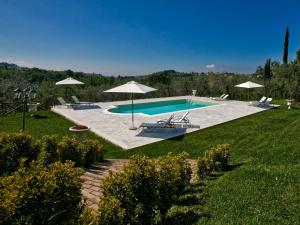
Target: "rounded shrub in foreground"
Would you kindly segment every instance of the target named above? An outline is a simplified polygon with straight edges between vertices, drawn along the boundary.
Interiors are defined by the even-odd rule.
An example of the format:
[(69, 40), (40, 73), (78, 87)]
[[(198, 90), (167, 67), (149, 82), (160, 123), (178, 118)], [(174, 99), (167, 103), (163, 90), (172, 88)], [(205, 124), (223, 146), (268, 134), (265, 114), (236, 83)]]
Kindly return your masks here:
[(15, 171), (19, 164), (19, 160), (22, 158), (26, 158), (26, 160), (25, 164), (28, 165), (33, 160), (37, 158), (39, 151), (39, 150), (38, 146), (33, 143), (31, 136), (23, 133), (15, 133), (11, 134), (1, 133), (0, 136), (0, 175), (4, 173), (8, 173), (9, 174), (14, 171)]
[(47, 167), (42, 167), (34, 161), (29, 168), (25, 168), (22, 163), (19, 169), (10, 176), (0, 178), (0, 224), (53, 224), (58, 222), (61, 224), (72, 224), (78, 220), (80, 212), (79, 206), (81, 199), (81, 184), (80, 175), (84, 172), (79, 168), (74, 168), (74, 162), (68, 162), (64, 163), (58, 162), (52, 164)]
[(58, 149), (58, 140), (57, 136), (54, 135), (50, 136), (47, 135), (42, 138), (42, 139), (38, 141), (38, 145), (40, 146), (41, 151), (38, 158), (39, 158), (39, 162), (43, 165), (47, 165), (55, 162), (59, 160)]
[(126, 223), (124, 223), (125, 211), (126, 210), (121, 207), (121, 202), (117, 199), (113, 197), (108, 197), (110, 198), (102, 198), (99, 203), (99, 208), (97, 222), (98, 220), (98, 225), (122, 225)]
[(156, 173), (154, 163), (148, 158), (144, 156), (134, 156), (130, 161), (123, 171), (117, 174), (112, 174), (107, 178), (104, 181), (102, 186), (103, 190), (103, 196), (108, 198), (113, 197), (120, 201), (121, 207), (125, 209), (125, 213), (124, 220), (125, 224), (152, 224), (154, 218), (156, 213), (157, 197), (157, 192)]
[(94, 140), (84, 140), (82, 144), (82, 151), (84, 163), (84, 167), (88, 167), (92, 164), (97, 161), (102, 161), (103, 159), (103, 154), (104, 154), (102, 146), (98, 141)]
[(84, 162), (83, 156), (83, 152), (82, 152), (84, 148), (80, 142), (78, 141), (73, 137), (64, 136), (60, 142), (59, 141), (58, 148), (59, 158), (61, 162), (66, 162), (64, 161), (70, 160), (74, 162), (75, 164), (75, 166), (83, 166)]
[(166, 156), (162, 156), (158, 158), (155, 162), (157, 173), (156, 177), (157, 177), (158, 202), (158, 208), (161, 214), (162, 220), (164, 220), (168, 211), (172, 205), (177, 199), (182, 190), (189, 185), (191, 179), (191, 175), (192, 171), (189, 163), (186, 159), (186, 155), (185, 153), (178, 155), (173, 155), (172, 153), (168, 153)]

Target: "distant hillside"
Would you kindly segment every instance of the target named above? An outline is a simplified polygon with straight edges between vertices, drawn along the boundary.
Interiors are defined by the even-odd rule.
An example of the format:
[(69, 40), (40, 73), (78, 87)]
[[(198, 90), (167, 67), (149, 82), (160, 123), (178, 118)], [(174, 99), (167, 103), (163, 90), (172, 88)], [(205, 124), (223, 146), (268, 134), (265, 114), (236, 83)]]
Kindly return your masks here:
[(0, 62), (0, 68), (9, 69), (13, 69), (20, 68), (18, 65), (11, 63), (4, 62)]

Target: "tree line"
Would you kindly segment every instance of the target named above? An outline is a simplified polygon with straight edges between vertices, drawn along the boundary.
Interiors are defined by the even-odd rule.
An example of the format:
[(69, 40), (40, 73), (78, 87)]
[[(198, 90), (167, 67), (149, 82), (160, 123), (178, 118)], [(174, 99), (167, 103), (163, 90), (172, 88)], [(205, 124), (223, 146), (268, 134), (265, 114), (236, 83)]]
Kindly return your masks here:
[[(257, 67), (255, 73), (251, 74), (240, 74), (224, 72), (222, 73), (211, 72), (205, 73), (192, 72), (186, 73), (173, 70), (167, 70), (141, 76), (105, 76), (101, 74), (76, 72), (71, 70), (61, 71), (46, 70), (37, 68), (28, 68), (20, 67), (14, 64), (0, 63), (0, 103), (7, 102), (16, 102), (13, 98), (15, 88), (24, 88), (29, 86), (33, 86), (37, 87), (37, 96), (36, 100), (48, 106), (56, 103), (56, 97), (61, 96), (70, 101), (69, 95), (75, 94), (79, 97), (81, 101), (93, 101), (91, 102), (122, 100), (129, 99), (130, 95), (122, 94), (103, 93), (104, 90), (120, 85), (132, 80), (151, 86), (159, 90), (145, 95), (136, 95), (135, 98), (149, 98), (191, 95), (192, 90), (197, 90), (197, 96), (217, 96), (223, 93), (228, 93), (231, 99), (246, 100), (247, 91), (239, 88), (233, 87), (237, 84), (250, 80), (259, 83), (264, 84), (265, 88), (251, 91), (252, 98), (256, 99), (263, 95), (279, 99), (294, 98), (300, 100), (300, 49), (297, 51), (296, 58), (289, 61), (289, 29), (287, 28), (285, 33), (282, 63), (268, 59), (265, 64)], [(73, 86), (67, 93), (66, 88), (55, 86), (55, 82), (59, 81), (68, 77), (72, 77), (85, 83), (85, 85)]]

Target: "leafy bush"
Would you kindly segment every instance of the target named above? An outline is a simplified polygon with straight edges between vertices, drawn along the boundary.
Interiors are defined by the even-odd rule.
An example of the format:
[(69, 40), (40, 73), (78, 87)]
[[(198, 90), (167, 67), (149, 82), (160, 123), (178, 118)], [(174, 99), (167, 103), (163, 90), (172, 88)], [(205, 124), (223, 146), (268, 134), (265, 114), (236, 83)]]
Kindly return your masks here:
[(99, 207), (102, 210), (99, 210), (99, 214), (97, 220), (99, 225), (121, 225), (125, 224), (124, 222), (125, 212), (124, 208), (121, 207), (121, 202), (117, 199), (113, 197), (108, 197), (110, 198), (103, 198), (100, 200)]
[(191, 168), (189, 163), (186, 159), (186, 153), (175, 156), (170, 153), (165, 156), (160, 157), (156, 160), (155, 164), (157, 169), (157, 178), (158, 200), (158, 208), (161, 214), (163, 220), (164, 220), (167, 212), (183, 189), (189, 184), (191, 177)]
[[(143, 156), (134, 156), (130, 161), (128, 165), (124, 169), (124, 171), (117, 174), (111, 174), (108, 178), (104, 180), (103, 185), (103, 197), (113, 197), (119, 200), (122, 208), (124, 208), (126, 213), (125, 212), (124, 220), (125, 224), (151, 224), (154, 217), (155, 212), (155, 208), (157, 196), (156, 183), (156, 173), (154, 165), (147, 157)], [(100, 213), (104, 210), (101, 207), (99, 211)]]
[(222, 145), (217, 145), (214, 149), (215, 155), (215, 159), (217, 163), (218, 161), (218, 166), (216, 166), (217, 169), (222, 170), (226, 170), (228, 165), (229, 157), (229, 145), (227, 144), (220, 144)]
[(38, 140), (38, 144), (40, 147), (41, 151), (39, 156), (39, 160), (42, 165), (47, 165), (55, 162), (59, 160), (58, 149), (58, 143), (57, 136), (53, 135), (51, 136), (44, 136), (39, 142)]
[(74, 168), (74, 162), (67, 162), (64, 164), (57, 162), (52, 164), (47, 167), (41, 167), (38, 163), (34, 162), (26, 169), (22, 163), (19, 169), (10, 176), (0, 178), (0, 224), (46, 224), (58, 222), (61, 224), (73, 223), (78, 220), (80, 212), (80, 207), (78, 207), (81, 199), (81, 183), (80, 176), (83, 171), (79, 168)]
[(90, 165), (96, 161), (102, 161), (104, 153), (103, 152), (102, 146), (98, 141), (94, 140), (85, 140), (83, 143), (83, 153), (84, 165), (85, 167), (89, 167)]
[(36, 159), (39, 152), (39, 150), (38, 146), (33, 144), (31, 136), (21, 133), (9, 134), (4, 133), (0, 134), (0, 175), (4, 173), (8, 173), (8, 174), (16, 170), (17, 166), (18, 168), (20, 158), (26, 158), (26, 164), (28, 164), (34, 159)]
[[(101, 221), (99, 216), (99, 224), (110, 224), (109, 221), (117, 221), (117, 224), (154, 224), (164, 219), (166, 213), (171, 206), (185, 187), (189, 184), (191, 176), (191, 169), (185, 154), (175, 156), (170, 153), (166, 156), (161, 157), (154, 161), (144, 156), (134, 156), (130, 161), (123, 171), (116, 174), (112, 174), (104, 180), (102, 187), (103, 189), (103, 197), (100, 204), (98, 213), (105, 222)], [(117, 212), (121, 216), (115, 217)], [(108, 202), (106, 207), (103, 202)], [(112, 222), (111, 224), (116, 224)]]
[(197, 169), (198, 177), (203, 178), (207, 176), (213, 171), (225, 170), (226, 169), (228, 165), (229, 155), (229, 145), (227, 144), (222, 144), (216, 146), (205, 152), (203, 157), (199, 158), (197, 164)]
[(214, 166), (214, 164), (209, 158), (205, 157), (202, 157), (198, 159), (197, 164), (197, 171), (198, 177), (203, 178), (204, 178), (210, 174), (213, 170)]
[(90, 165), (96, 161), (99, 161), (103, 160), (103, 151), (102, 146), (98, 141), (94, 140), (86, 140), (82, 142), (80, 142), (74, 138), (71, 138), (67, 136), (65, 136), (58, 144), (58, 152), (60, 161), (65, 162), (66, 160), (70, 160), (74, 162), (76, 166), (82, 166), (89, 167)]
[(97, 218), (97, 216), (94, 210), (90, 208), (86, 207), (85, 206), (80, 215), (80, 217), (77, 223), (75, 224), (80, 225), (96, 225), (98, 221)]
[(75, 162), (75, 166), (83, 166), (84, 162), (83, 155), (83, 150), (84, 148), (80, 142), (78, 141), (73, 137), (73, 138), (66, 136), (62, 138), (61, 142), (58, 143), (58, 148), (59, 158), (61, 162), (64, 162), (68, 160)]

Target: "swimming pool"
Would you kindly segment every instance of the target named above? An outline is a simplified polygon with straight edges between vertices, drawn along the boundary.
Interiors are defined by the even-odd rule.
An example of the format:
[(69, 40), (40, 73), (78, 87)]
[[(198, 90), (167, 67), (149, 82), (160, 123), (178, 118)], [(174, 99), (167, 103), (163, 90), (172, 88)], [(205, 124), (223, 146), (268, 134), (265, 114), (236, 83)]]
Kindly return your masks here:
[[(201, 108), (209, 106), (214, 105), (214, 103), (206, 102), (198, 102), (190, 101), (186, 99), (178, 99), (180, 100), (176, 100), (162, 101), (154, 102), (140, 103), (134, 104), (134, 113), (140, 113), (148, 115), (153, 115), (172, 112), (187, 110), (198, 108)], [(128, 104), (124, 105), (117, 105), (113, 108), (109, 109), (108, 111), (112, 113), (129, 114), (132, 112), (132, 108), (131, 104)]]

